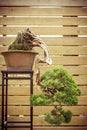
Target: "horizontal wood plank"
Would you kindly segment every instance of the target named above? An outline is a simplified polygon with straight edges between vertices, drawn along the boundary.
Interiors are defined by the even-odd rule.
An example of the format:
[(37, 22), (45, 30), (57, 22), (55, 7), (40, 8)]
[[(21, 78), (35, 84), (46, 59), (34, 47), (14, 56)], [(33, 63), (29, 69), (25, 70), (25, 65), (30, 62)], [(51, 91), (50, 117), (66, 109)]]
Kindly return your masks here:
[[(84, 55), (82, 56), (87, 55), (87, 46), (59, 46), (53, 47), (55, 46), (49, 46), (49, 51), (50, 55)], [(39, 52), (39, 54), (43, 55), (43, 50), (41, 48), (37, 47), (34, 48), (35, 51)], [(0, 51), (6, 51), (8, 48), (8, 46), (0, 46)]]
[[(71, 122), (67, 124), (64, 123), (62, 125), (69, 126), (70, 125), (72, 126), (72, 125), (79, 125), (80, 126), (80, 125), (82, 126), (87, 124), (87, 120), (86, 120), (86, 117), (83, 116), (83, 117), (80, 117), (80, 116), (77, 117), (78, 116), (74, 117), (71, 119)], [(48, 125), (48, 123), (44, 121), (44, 119), (41, 118), (40, 116), (39, 118), (36, 117), (36, 118), (34, 118), (34, 124), (39, 125), (41, 124), (43, 126), (43, 125)], [(40, 119), (39, 119), (40, 118)]]
[(63, 18), (65, 17), (60, 18), (54, 17), (56, 18), (52, 17), (54, 18), (48, 18), (46, 17), (44, 18), (42, 17), (43, 18), (39, 17), (35, 18), (37, 17), (34, 18), (26, 17), (21, 18), (19, 17), (20, 18), (16, 17), (0, 17), (0, 25), (56, 25), (54, 26), (63, 25), (81, 25), (79, 26), (84, 25), (84, 26), (87, 25), (87, 18), (71, 18), (73, 17), (69, 18)]
[[(87, 57), (85, 56), (53, 56), (55, 57), (50, 56), (52, 57), (53, 65), (86, 65), (87, 63)], [(0, 65), (5, 65), (5, 62), (3, 57), (1, 55), (0, 57)]]
[[(86, 126), (87, 122), (86, 117), (84, 116), (79, 117), (81, 116), (73, 116), (71, 122), (66, 124), (67, 123), (64, 123), (60, 126)], [(36, 126), (34, 125), (39, 126), (49, 126), (47, 125), (51, 126), (53, 126), (44, 121), (43, 117), (41, 117), (35, 116), (33, 119), (33, 125)], [(24, 121), (29, 120), (29, 116), (20, 117), (18, 116), (12, 116), (11, 118), (10, 116), (8, 120), (11, 121), (15, 121), (13, 120), (20, 121)], [(0, 122), (1, 122), (1, 121), (0, 120)], [(23, 125), (23, 124), (22, 123), (22, 125)]]
[[(73, 127), (64, 127), (66, 126), (62, 127), (58, 126), (59, 127), (48, 127), (44, 126), (44, 127), (39, 126), (35, 127), (34, 125), (33, 129), (36, 130), (87, 130), (87, 127), (82, 126), (80, 127), (76, 126), (78, 127), (71, 126)], [(19, 130), (19, 128), (8, 128), (8, 130)], [(25, 128), (21, 128), (21, 130), (25, 130)], [(26, 130), (29, 130), (29, 128), (26, 128)], [(1, 127), (0, 129), (1, 130)]]
[[(66, 110), (71, 110), (74, 116), (75, 115), (87, 115), (87, 106), (80, 106), (82, 107), (78, 106), (74, 106), (70, 107), (71, 106), (67, 107), (69, 106), (64, 106), (63, 109)], [(34, 115), (42, 115), (47, 112), (48, 113), (55, 107), (52, 106), (36, 106), (38, 107), (34, 107)], [(28, 113), (28, 109), (30, 108), (26, 109), (27, 113), (26, 114)], [(23, 110), (23, 109), (22, 108), (22, 110)]]
[[(8, 105), (29, 105), (29, 96), (10, 96), (9, 95), (8, 100), (9, 98)], [(86, 101), (87, 96), (81, 96), (79, 97), (78, 98), (78, 105), (87, 105), (87, 99)], [(1, 95), (0, 97), (0, 102), (1, 100)], [(0, 103), (1, 105), (1, 101)]]
[[(56, 46), (67, 45), (75, 45), (73, 46), (78, 45), (84, 46), (82, 45), (87, 45), (87, 38), (85, 37), (67, 37), (69, 36), (65, 37), (48, 37), (50, 36), (46, 37), (47, 36), (43, 37), (40, 36), (41, 39), (49, 46), (54, 46), (55, 49)], [(8, 37), (3, 36), (5, 37), (0, 37), (0, 45), (4, 45), (5, 46), (10, 44), (13, 43), (11, 42), (15, 40), (15, 37), (10, 36)]]
[(54, 7), (50, 8), (46, 7), (45, 8), (41, 8), (33, 7), (35, 8), (31, 7), (9, 7), (11, 8), (7, 7), (0, 7), (0, 15), (4, 16), (3, 15), (7, 16), (5, 15), (12, 16), (87, 16), (87, 8), (71, 7), (73, 8), (69, 7), (68, 8), (64, 7), (60, 8), (61, 7)]
[[(71, 66), (65, 66), (59, 65), (61, 66), (57, 65), (56, 66), (54, 65), (40, 64), (40, 68), (41, 74), (42, 75), (45, 71), (50, 70), (56, 67), (65, 67), (63, 68), (67, 69), (67, 71), (73, 75), (86, 75), (87, 73), (87, 66), (85, 65), (75, 66), (69, 65)], [(4, 66), (0, 65), (0, 70), (6, 70), (6, 66)], [(0, 79), (1, 77), (1, 72), (0, 74)]]
[[(59, 46), (53, 47), (55, 46), (49, 46), (49, 51), (50, 55), (86, 55), (87, 53), (87, 47), (85, 46)], [(39, 52), (41, 54), (43, 54), (43, 50), (40, 48), (36, 47), (35, 50)], [(0, 49), (1, 51), (3, 48), (2, 46), (2, 49)], [(7, 49), (5, 48), (4, 48), (5, 50)]]
[[(10, 85), (9, 88), (9, 94), (8, 95), (22, 96), (28, 96), (30, 92), (29, 90), (29, 86), (27, 85), (20, 85), (16, 84), (18, 85)], [(87, 95), (87, 87), (84, 85), (83, 87), (83, 83), (82, 85), (78, 86), (79, 87), (81, 91), (81, 95)], [(42, 92), (42, 91), (39, 86), (35, 85), (34, 88), (34, 94), (41, 94)], [(0, 86), (0, 97), (2, 94), (2, 89)]]
[[(13, 95), (18, 96), (29, 96), (30, 94), (30, 89), (29, 84), (25, 85), (19, 85), (21, 86), (17, 85), (10, 85), (8, 89), (9, 89), (8, 95), (12, 95), (15, 96)], [(34, 94), (39, 93), (41, 93), (41, 88), (40, 90), (39, 86), (34, 86), (34, 92), (33, 90)], [(0, 95), (2, 95), (2, 88), (0, 86)]]
[[(26, 116), (30, 115), (30, 106), (24, 106), (20, 105), (22, 106), (8, 106), (8, 115), (11, 115), (9, 116), (14, 115), (28, 115)], [(63, 108), (65, 111), (70, 110), (73, 114), (74, 115), (81, 115), (79, 116), (83, 115), (86, 116), (87, 114), (87, 106), (63, 106)], [(46, 113), (50, 113), (51, 111), (54, 107), (55, 106), (36, 106), (38, 107), (33, 107), (33, 115), (39, 115), (40, 116), (45, 114)], [(1, 106), (0, 108), (0, 116), (1, 114)]]
[[(31, 27), (31, 30), (37, 35), (86, 35), (87, 33), (87, 27)], [(0, 27), (0, 34), (3, 35), (17, 35), (17, 33), (24, 30), (25, 29), (27, 28), (25, 27)]]
[(62, 56), (58, 56), (58, 57), (51, 58), (53, 59), (53, 64), (58, 65), (64, 65), (62, 64), (67, 65), (86, 65), (87, 64), (87, 60), (86, 62), (87, 58), (87, 57), (82, 57), (78, 56), (80, 57), (76, 56), (78, 57), (74, 56), (64, 56), (66, 57)]
[[(8, 95), (22, 96), (26, 96), (24, 95), (28, 96), (30, 92), (29, 89), (29, 85), (20, 85), (16, 84), (18, 85), (10, 85), (9, 88), (9, 94)], [(81, 91), (81, 95), (87, 95), (87, 87), (82, 85), (83, 86), (79, 85), (81, 86), (77, 86), (79, 87)], [(34, 94), (38, 94), (42, 93), (42, 91), (39, 86), (35, 85), (34, 88)], [(2, 89), (0, 86), (0, 95), (2, 95)]]
[(1, 1), (3, 0), (0, 0), (0, 6), (8, 6), (9, 3), (9, 6), (42, 6), (40, 5), (44, 6), (42, 5), (49, 6), (86, 6), (87, 5), (87, 1), (85, 0), (79, 0), (79, 3), (78, 1), (68, 0), (61, 0), (63, 1), (59, 0), (44, 0), (46, 1), (40, 0), (27, 0), (23, 1), (23, 0), (20, 2), (20, 0), (16, 0), (14, 1), (8, 0), (8, 2), (5, 0)]
[(61, 66), (49, 65), (43, 64), (45, 65), (40, 65), (41, 74), (43, 74), (45, 71), (50, 70), (56, 67), (63, 67), (67, 69), (67, 71), (73, 75), (83, 75), (87, 74), (87, 66), (84, 65), (80, 66), (71, 66), (73, 65), (69, 66)]

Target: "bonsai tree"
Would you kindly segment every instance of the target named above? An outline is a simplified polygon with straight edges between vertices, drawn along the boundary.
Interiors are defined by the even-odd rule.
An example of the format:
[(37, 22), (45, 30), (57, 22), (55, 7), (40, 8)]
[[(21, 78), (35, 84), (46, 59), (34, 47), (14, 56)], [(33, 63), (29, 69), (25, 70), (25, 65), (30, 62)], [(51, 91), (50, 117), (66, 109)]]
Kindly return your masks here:
[(19, 32), (16, 38), (13, 42), (9, 47), (8, 50), (32, 50), (34, 45), (33, 46), (33, 41), (27, 37), (27, 33), (25, 32)]
[(65, 111), (63, 108), (63, 105), (66, 105), (71, 106), (76, 105), (78, 104), (78, 100), (77, 95), (78, 97), (81, 93), (80, 89), (77, 86), (77, 85), (73, 79), (71, 74), (69, 74), (67, 70), (65, 68), (59, 67), (54, 67), (56, 68), (46, 71), (41, 77), (41, 82), (40, 86), (42, 90), (42, 94), (36, 95), (32, 95), (31, 97), (31, 101), (33, 106), (53, 104), (54, 106), (53, 110), (49, 113), (44, 114), (45, 120), (46, 121), (51, 124), (59, 125), (64, 122), (66, 123), (70, 122), (70, 121), (72, 117), (72, 112), (69, 110)]
[(45, 43), (45, 41), (44, 43), (42, 39), (41, 39), (36, 35), (32, 32), (31, 31), (28, 27), (25, 31), (21, 32), (19, 32), (16, 38), (8, 48), (8, 50), (32, 50), (33, 48), (37, 46), (42, 48), (44, 51), (44, 58), (42, 59), (43, 58), (39, 58), (39, 62), (40, 62), (43, 63), (41, 62), (45, 63), (43, 62), (50, 64), (52, 64), (52, 61), (50, 57), (49, 56), (48, 49)]
[[(25, 31), (21, 32), (19, 32), (16, 38), (8, 48), (9, 51), (16, 50), (21, 50), (30, 51), (34, 50), (34, 46), (35, 48), (36, 46), (42, 48), (44, 52), (44, 57), (42, 58), (38, 55), (36, 62), (35, 61), (36, 65), (35, 63), (36, 69), (36, 76), (37, 74), (36, 81), (38, 85), (39, 83), (40, 74), (39, 63), (43, 63), (52, 64), (52, 61), (49, 55), (47, 46), (46, 46), (45, 42), (32, 32), (31, 31), (28, 27)], [(38, 54), (38, 51), (37, 52)]]

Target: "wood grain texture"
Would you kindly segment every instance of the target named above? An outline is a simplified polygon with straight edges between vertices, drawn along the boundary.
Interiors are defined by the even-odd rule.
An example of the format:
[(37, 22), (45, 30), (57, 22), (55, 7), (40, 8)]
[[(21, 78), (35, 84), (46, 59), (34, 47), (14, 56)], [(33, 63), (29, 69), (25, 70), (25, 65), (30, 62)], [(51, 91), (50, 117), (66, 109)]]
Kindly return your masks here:
[[(8, 100), (9, 98), (8, 105), (29, 105), (30, 104), (29, 100), (29, 96), (10, 96), (9, 95)], [(86, 105), (87, 103), (87, 99), (86, 101), (87, 96), (82, 96), (78, 97), (78, 105)], [(0, 102), (1, 100), (1, 95), (0, 97)], [(1, 106), (1, 101), (0, 104)]]
[[(69, 45), (67, 46), (71, 45), (69, 46), (73, 45), (75, 46), (79, 45), (84, 46), (82, 45), (87, 45), (87, 37), (67, 37), (69, 36), (65, 37), (56, 37), (58, 36), (54, 37), (47, 36), (41, 37), (40, 35), (40, 37), (47, 45), (48, 46), (56, 46), (54, 47), (59, 46), (61, 46), (66, 45), (64, 46)], [(7, 46), (11, 44), (13, 40), (14, 42), (15, 38), (16, 37), (8, 36), (10, 37), (2, 36), (4, 37), (0, 37), (0, 45)]]
[(74, 1), (76, 0), (72, 1), (74, 0), (61, 0), (63, 1), (59, 0), (43, 0), (45, 1), (41, 0), (24, 0), (26, 1), (22, 0), (21, 1), (20, 3), (20, 0), (16, 0), (14, 1), (10, 0), (6, 1), (8, 0), (2, 0), (4, 1), (0, 0), (0, 6), (8, 6), (9, 3), (9, 6), (42, 6), (40, 5), (45, 6), (58, 6), (56, 5), (61, 6), (86, 6), (87, 5), (87, 1), (85, 0)]
[[(81, 55), (85, 56), (87, 53), (87, 46), (59, 46), (53, 47), (55, 46), (49, 46), (49, 51), (50, 55)], [(35, 47), (34, 50), (38, 52), (39, 52), (40, 55), (43, 55), (43, 50), (41, 48)], [(6, 46), (0, 46), (0, 51), (4, 51), (8, 49), (8, 47)]]
[[(87, 63), (87, 57), (85, 56), (58, 56), (60, 55), (56, 56), (53, 56), (51, 55), (53, 63), (53, 65), (86, 65)], [(3, 57), (1, 55), (0, 57), (0, 64), (5, 65), (5, 62)]]
[(79, 26), (83, 25), (83, 26), (87, 25), (87, 18), (78, 18), (72, 17), (74, 18), (71, 17), (67, 18), (69, 17), (64, 18), (66, 17), (58, 18), (57, 16), (55, 17), (49, 17), (51, 18), (45, 17), (40, 17), (36, 16), (38, 17), (21, 17), (23, 18), (19, 17), (0, 17), (0, 24), (3, 25), (40, 25), (38, 26), (43, 25), (51, 25), (49, 26), (56, 25), (54, 26), (63, 25), (81, 25)]
[(87, 16), (87, 8), (80, 7), (82, 8), (76, 7), (71, 7), (73, 8), (69, 7), (68, 8), (66, 7), (61, 7), (63, 8), (57, 7), (51, 7), (53, 8), (49, 7), (51, 8), (45, 7), (46, 8), (41, 7), (43, 8), (33, 7), (9, 7), (11, 8), (7, 7), (0, 7), (0, 15), (3, 16), (7, 16), (5, 15), (10, 16)]
[[(84, 116), (79, 117), (81, 116), (73, 116), (71, 122), (67, 124), (64, 123), (60, 126), (69, 126), (67, 127), (71, 126), (72, 128), (72, 125), (76, 126), (80, 125), (78, 126), (82, 127), (82, 125), (86, 125), (87, 124), (86, 117)], [(49, 126), (50, 128), (51, 125), (44, 121), (43, 117), (34, 116), (34, 120), (33, 125), (36, 126), (43, 126), (41, 127), (45, 126)], [(24, 121), (29, 120), (29, 116), (23, 116), (25, 117), (17, 116), (11, 116), (11, 118), (10, 116), (8, 120), (11, 121), (13, 120), (14, 122), (14, 120), (19, 121)], [(1, 121), (0, 120), (0, 122), (1, 122)], [(23, 124), (22, 123), (22, 125), (23, 125)]]
[[(31, 27), (31, 30), (37, 35), (87, 35), (87, 27)], [(18, 32), (22, 31), (27, 28), (27, 26), (25, 27), (0, 27), (0, 35), (17, 35)]]
[[(8, 115), (11, 115), (9, 116), (14, 115), (27, 115), (27, 117), (30, 113), (30, 109), (29, 106), (24, 106), (21, 105), (17, 106), (8, 106)], [(82, 115), (86, 116), (87, 114), (87, 106), (63, 106), (63, 108), (66, 112), (68, 110), (72, 111), (74, 117), (75, 116)], [(44, 113), (50, 113), (50, 111), (55, 107), (53, 106), (37, 106), (32, 109), (34, 110), (33, 113), (34, 117), (36, 114), (37, 116), (44, 115)], [(1, 111), (1, 106), (0, 108), (0, 113)]]
[[(38, 126), (36, 127), (35, 125), (33, 129), (36, 130), (87, 130), (87, 127), (81, 127), (83, 126), (79, 127), (78, 126), (76, 127), (70, 127), (72, 126), (68, 127), (64, 127), (66, 126), (62, 127), (58, 126), (59, 127), (55, 127), (51, 126), (53, 127), (43, 126), (45, 127)], [(19, 128), (11, 128), (9, 129), (8, 127), (8, 130), (19, 130)], [(25, 130), (25, 128), (21, 128), (21, 130)], [(26, 130), (29, 130), (29, 128), (26, 128)], [(1, 130), (1, 127), (0, 129)]]

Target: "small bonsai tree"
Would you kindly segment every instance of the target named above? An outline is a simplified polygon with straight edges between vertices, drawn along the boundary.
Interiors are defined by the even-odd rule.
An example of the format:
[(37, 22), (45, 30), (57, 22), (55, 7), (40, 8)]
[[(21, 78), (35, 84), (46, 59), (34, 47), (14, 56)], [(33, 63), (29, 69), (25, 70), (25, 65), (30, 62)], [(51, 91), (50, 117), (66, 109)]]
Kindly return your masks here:
[(28, 27), (27, 30), (23, 31), (24, 32), (19, 32), (16, 38), (9, 47), (8, 50), (32, 50), (34, 46), (32, 37), (30, 36), (32, 35), (30, 30), (29, 29)]
[(45, 105), (52, 104), (54, 105), (54, 109), (50, 112), (50, 115), (49, 113), (45, 114), (45, 121), (46, 121), (51, 124), (59, 125), (64, 122), (66, 123), (70, 122), (70, 121), (72, 117), (72, 112), (69, 110), (66, 111), (63, 109), (63, 105), (67, 105), (70, 106), (76, 105), (78, 104), (78, 100), (77, 95), (78, 97), (81, 93), (80, 89), (77, 86), (75, 82), (72, 77), (72, 75), (68, 73), (66, 69), (61, 67), (56, 67), (56, 68), (46, 71), (41, 77), (41, 83), (40, 87), (41, 87), (43, 93), (38, 95), (32, 95), (31, 97), (31, 101), (33, 106), (41, 105)]
[[(35, 46), (42, 48), (44, 53), (42, 54), (45, 56), (41, 57), (39, 56), (41, 55), (38, 55), (37, 59), (35, 63), (36, 73), (36, 81), (38, 85), (39, 83), (40, 74), (39, 63), (43, 63), (52, 64), (52, 61), (49, 55), (48, 49), (46, 43), (40, 38), (35, 34), (28, 28), (24, 31), (23, 32), (19, 32), (16, 38), (8, 48), (9, 51), (17, 50), (20, 51), (18, 50), (30, 51), (34, 51), (34, 47), (37, 47)], [(39, 54), (38, 52), (38, 49), (36, 52)]]

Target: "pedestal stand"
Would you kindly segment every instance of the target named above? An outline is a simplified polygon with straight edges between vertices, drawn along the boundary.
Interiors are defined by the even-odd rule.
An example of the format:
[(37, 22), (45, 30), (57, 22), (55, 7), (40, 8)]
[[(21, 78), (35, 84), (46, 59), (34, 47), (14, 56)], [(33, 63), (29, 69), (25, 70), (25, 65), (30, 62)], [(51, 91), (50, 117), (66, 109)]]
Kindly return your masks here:
[[(13, 70), (3, 70), (1, 71), (2, 73), (2, 130), (5, 130), (3, 129), (7, 130), (7, 128), (30, 128), (28, 129), (33, 130), (33, 108), (30, 102), (30, 120), (28, 121), (9, 121), (8, 118), (8, 81), (11, 80), (29, 80), (30, 82), (29, 86), (30, 85), (29, 89), (30, 87), (30, 97), (33, 93), (33, 71), (31, 70), (23, 71), (22, 69), (21, 71), (15, 70), (11, 71)], [(22, 76), (17, 76), (13, 76), (13, 74), (15, 75), (22, 74), (20, 75)], [(23, 77), (22, 75), (26, 75), (24, 76)], [(12, 125), (13, 124), (15, 125)]]

